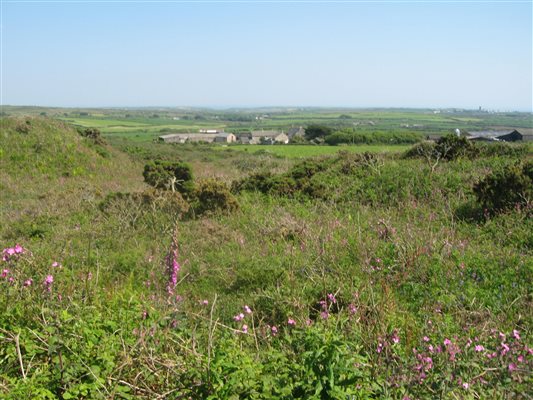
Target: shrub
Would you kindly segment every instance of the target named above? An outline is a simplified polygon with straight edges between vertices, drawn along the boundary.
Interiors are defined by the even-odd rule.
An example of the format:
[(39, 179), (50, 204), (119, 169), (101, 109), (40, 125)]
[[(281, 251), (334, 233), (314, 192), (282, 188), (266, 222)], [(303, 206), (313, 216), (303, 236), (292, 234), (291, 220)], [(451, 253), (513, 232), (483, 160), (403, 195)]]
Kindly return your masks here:
[(183, 214), (187, 213), (190, 207), (188, 203), (179, 192), (174, 192), (152, 189), (143, 192), (133, 193), (124, 193), (118, 192), (109, 194), (99, 205), (99, 209), (107, 215), (116, 215), (120, 217), (134, 221), (147, 212), (153, 212), (157, 211), (169, 214)]
[(188, 164), (181, 162), (175, 162), (159, 160), (155, 160), (145, 165), (143, 175), (145, 182), (156, 188), (177, 191), (183, 194), (189, 194), (193, 189), (193, 176), (191, 168)]
[(103, 144), (105, 143), (101, 135), (101, 131), (95, 128), (88, 128), (80, 131), (79, 132), (81, 136), (91, 140), (96, 144)]
[(469, 156), (478, 155), (479, 152), (474, 144), (465, 137), (462, 136), (460, 137), (453, 135), (447, 135), (440, 138), (439, 139), (436, 144), (435, 149), (440, 158), (447, 160), (454, 160), (461, 157)]
[(214, 179), (205, 179), (198, 182), (194, 190), (194, 211), (198, 214), (204, 214), (210, 212), (215, 212), (219, 211), (230, 212), (235, 210), (239, 207), (237, 201), (230, 191), (228, 186), (223, 182), (218, 181)]
[(424, 141), (414, 145), (408, 150), (404, 153), (403, 158), (424, 158), (433, 157), (437, 154), (436, 143), (431, 141)]
[(533, 196), (533, 162), (530, 161), (523, 164), (519, 163), (512, 164), (507, 166), (501, 170), (495, 171), (474, 185), (473, 189), (478, 201), (488, 212), (493, 213), (500, 211), (517, 207), (523, 207), (530, 208)]

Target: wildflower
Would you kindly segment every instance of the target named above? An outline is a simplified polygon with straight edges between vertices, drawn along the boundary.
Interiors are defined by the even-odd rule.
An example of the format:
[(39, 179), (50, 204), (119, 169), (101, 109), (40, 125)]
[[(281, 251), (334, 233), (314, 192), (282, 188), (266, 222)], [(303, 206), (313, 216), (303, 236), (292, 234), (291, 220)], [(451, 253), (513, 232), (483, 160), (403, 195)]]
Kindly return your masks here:
[(329, 293), (327, 296), (331, 303), (335, 304), (337, 301), (334, 295), (335, 294)]
[(430, 352), (431, 353), (435, 352), (434, 351), (434, 348), (431, 344), (430, 346), (429, 344), (428, 349)]
[(480, 345), (476, 345), (475, 347), (475, 351), (478, 352), (480, 352), (484, 350), (484, 346)]
[(24, 287), (28, 287), (32, 285), (33, 281), (30, 277), (29, 279), (25, 280), (23, 285)]
[(469, 387), (469, 383), (466, 382), (462, 384), (462, 386), (466, 391)]
[(494, 353), (487, 354), (487, 358), (492, 359), (492, 358), (496, 358), (497, 357), (497, 353), (496, 352), (492, 352)]
[(426, 336), (424, 336), (423, 339), (424, 342), (429, 342), (430, 340), (430, 338)]
[(245, 317), (243, 313), (241, 313), (233, 317), (234, 320), (238, 322), (239, 321), (241, 321)]
[(206, 299), (205, 298), (202, 302), (202, 305), (207, 306), (209, 303), (210, 302)]
[(320, 313), (322, 319), (324, 319), (324, 320), (329, 318), (329, 313), (326, 311), (322, 311), (321, 314)]
[(451, 344), (451, 341), (450, 340), (446, 338), (443, 343), (446, 347), (447, 346)]
[(248, 334), (248, 327), (245, 323), (243, 326), (242, 324), (242, 332), (246, 334), (247, 332)]
[(519, 363), (523, 363), (524, 361), (524, 357), (523, 355), (519, 355), (517, 358), (517, 360)]
[(61, 267), (61, 265), (56, 261), (52, 263), (52, 267)]
[(178, 256), (178, 247), (176, 235), (174, 235), (169, 251), (166, 258), (168, 280), (167, 287), (167, 294), (173, 294), (177, 283), (178, 274), (180, 270), (180, 265), (177, 260)]
[(508, 366), (509, 372), (512, 372), (516, 370), (517, 369), (517, 365), (514, 363), (510, 363)]
[(400, 339), (398, 335), (397, 330), (394, 330), (393, 334), (392, 335), (392, 339), (393, 343), (398, 344), (400, 341)]
[(8, 269), (3, 269), (2, 274), (0, 276), (3, 278), (7, 277), (8, 273), (9, 275), (10, 270)]
[(51, 286), (54, 280), (53, 276), (51, 275), (47, 275), (43, 283), (47, 291), (51, 291)]
[(377, 350), (375, 350), (379, 353), (381, 353), (384, 347), (384, 344), (380, 342), (378, 342)]
[(294, 319), (290, 318), (289, 318), (287, 323), (289, 324), (287, 325), (294, 326), (296, 325), (296, 321)]
[(351, 302), (348, 306), (348, 307), (350, 314), (354, 314), (358, 311), (357, 310), (356, 306), (352, 303)]
[(502, 356), (506, 354), (510, 349), (508, 345), (503, 342), (501, 344), (502, 349), (501, 354)]
[(519, 334), (519, 331), (515, 330), (513, 330), (513, 337), (518, 340), (522, 339), (521, 338)]
[(252, 311), (248, 305), (246, 305), (243, 307), (246, 314), (251, 314), (252, 312)]
[(15, 254), (22, 254), (24, 251), (24, 249), (18, 244), (17, 243), (13, 249)]
[(278, 328), (276, 326), (272, 326), (271, 328), (271, 332), (273, 336), (277, 335), (278, 331)]

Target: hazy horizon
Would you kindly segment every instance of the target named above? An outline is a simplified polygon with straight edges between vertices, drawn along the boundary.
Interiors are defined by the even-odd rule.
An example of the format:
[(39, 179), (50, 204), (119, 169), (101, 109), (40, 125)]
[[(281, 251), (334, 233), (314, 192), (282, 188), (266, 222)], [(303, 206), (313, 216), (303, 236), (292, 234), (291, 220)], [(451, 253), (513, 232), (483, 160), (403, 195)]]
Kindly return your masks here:
[(178, 107), (223, 109), (248, 108), (349, 108), (476, 109), (531, 112), (533, 108), (532, 49), (532, 3), (520, 1), (483, 3), (473, 2), (442, 2), (266, 3), (115, 2), (109, 3), (79, 2), (2, 2), (1, 87), (0, 105), (82, 108), (107, 108)]

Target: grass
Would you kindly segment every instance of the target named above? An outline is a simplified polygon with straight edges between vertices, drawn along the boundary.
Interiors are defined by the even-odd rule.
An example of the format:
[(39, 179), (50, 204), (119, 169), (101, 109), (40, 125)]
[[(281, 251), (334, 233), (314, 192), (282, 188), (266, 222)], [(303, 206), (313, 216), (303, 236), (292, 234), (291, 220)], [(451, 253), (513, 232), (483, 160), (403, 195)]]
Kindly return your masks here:
[[(362, 156), (354, 151), (366, 146), (254, 146), (249, 152), (212, 146), (168, 145), (108, 136), (109, 145), (96, 145), (63, 122), (38, 118), (9, 118), (0, 120), (3, 138), (0, 142), (0, 188), (2, 192), (0, 240), (6, 250), (0, 271), (0, 397), (10, 399), (258, 398), (293, 398), (476, 399), (524, 398), (531, 388), (531, 287), (533, 279), (533, 219), (527, 207), (487, 216), (476, 202), (471, 186), (490, 172), (532, 157), (531, 152), (439, 162), (435, 167), (425, 159), (404, 159), (393, 150)], [(249, 188), (233, 192), (240, 208), (197, 215), (158, 205), (165, 193), (152, 192), (142, 181), (143, 164), (154, 158), (191, 163), (196, 180), (210, 177), (229, 184), (266, 171), (276, 193)], [(294, 159), (309, 150), (355, 150), (308, 160)], [(254, 153), (255, 149), (293, 151), (282, 156)], [(27, 250), (9, 255), (17, 243)]]
[(232, 145), (228, 147), (214, 147), (214, 149), (222, 151), (229, 149), (253, 153), (260, 153), (271, 154), (282, 157), (295, 158), (303, 158), (324, 155), (330, 155), (338, 153), (340, 151), (346, 151), (356, 153), (371, 152), (375, 153), (386, 152), (401, 152), (406, 150), (410, 146), (398, 145), (364, 145), (342, 146), (324, 146), (302, 145), (276, 145), (272, 146), (250, 145)]

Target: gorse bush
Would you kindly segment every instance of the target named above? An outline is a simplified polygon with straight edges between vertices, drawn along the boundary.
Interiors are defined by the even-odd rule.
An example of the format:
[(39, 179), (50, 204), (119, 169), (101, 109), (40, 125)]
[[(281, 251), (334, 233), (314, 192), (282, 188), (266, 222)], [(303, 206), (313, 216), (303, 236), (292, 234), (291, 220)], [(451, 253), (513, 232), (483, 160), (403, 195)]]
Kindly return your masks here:
[(533, 200), (533, 161), (522, 163), (515, 163), (493, 172), (474, 185), (473, 189), (478, 201), (488, 213), (493, 213), (518, 207), (523, 207), (527, 209), (531, 209)]
[(156, 188), (177, 191), (186, 194), (191, 193), (194, 187), (193, 184), (193, 176), (191, 168), (188, 164), (181, 162), (175, 162), (160, 160), (156, 160), (146, 164), (144, 168), (143, 175), (145, 182)]
[(85, 129), (79, 129), (78, 131), (81, 136), (91, 140), (93, 143), (101, 145), (105, 143), (104, 139), (102, 137), (100, 130), (99, 130), (95, 128), (87, 128)]
[(223, 182), (212, 179), (203, 179), (196, 182), (192, 197), (193, 208), (195, 213), (200, 215), (212, 212), (230, 212), (236, 210), (238, 207), (238, 202), (231, 192), (229, 187)]

